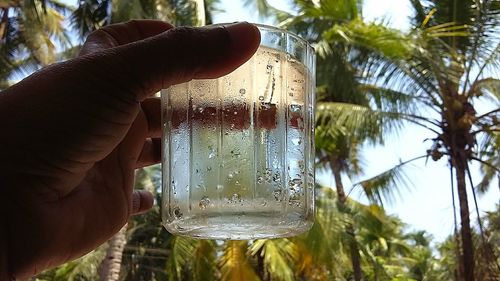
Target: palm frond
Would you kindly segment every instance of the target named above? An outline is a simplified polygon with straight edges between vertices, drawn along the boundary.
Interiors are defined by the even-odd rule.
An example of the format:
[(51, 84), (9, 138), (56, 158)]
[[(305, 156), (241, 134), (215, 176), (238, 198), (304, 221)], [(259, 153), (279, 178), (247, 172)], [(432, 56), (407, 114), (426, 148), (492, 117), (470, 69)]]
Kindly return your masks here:
[(252, 8), (256, 11), (260, 18), (273, 18), (279, 21), (283, 20), (283, 19), (287, 18), (290, 14), (277, 8), (273, 6), (266, 0), (245, 0), (244, 2), (244, 6)]
[(247, 253), (248, 241), (226, 241), (224, 244), (224, 249), (222, 254), (219, 259), (219, 266), (221, 273), (221, 280), (224, 281), (243, 280), (256, 281), (260, 281), (260, 279), (255, 272), (250, 263), (248, 259)]
[(405, 187), (407, 188), (411, 186), (411, 182), (403, 169), (410, 163), (416, 160), (428, 157), (426, 154), (403, 162), (401, 162), (390, 169), (371, 178), (353, 184), (353, 189), (361, 187), (365, 195), (370, 201), (381, 204), (385, 201), (392, 203), (396, 198), (401, 196), (400, 188)]
[(194, 239), (180, 236), (173, 236), (170, 243), (171, 250), (171, 254), (168, 259), (166, 268), (169, 273), (169, 280), (176, 281), (183, 280), (183, 271), (188, 263), (193, 259), (198, 241)]
[[(471, 88), (473, 88), (476, 83), (484, 76), (485, 71), (489, 71), (490, 75), (494, 75), (499, 76), (500, 72), (500, 43), (497, 43), (495, 47), (490, 47), (490, 45), (484, 47), (481, 50), (473, 61), (476, 65), (475, 66), (478, 70), (475, 78), (471, 84), (467, 79), (464, 86), (465, 87), (468, 85), (472, 85)], [(474, 66), (470, 66), (471, 70)], [(467, 78), (469, 76), (467, 73)]]
[(386, 112), (374, 110), (366, 106), (345, 103), (327, 102), (322, 102), (317, 104), (316, 115), (316, 126), (319, 133), (327, 134), (334, 138), (339, 135), (343, 135), (352, 136), (359, 140), (369, 139), (373, 141), (380, 140), (381, 130), (395, 130), (401, 125), (400, 114), (396, 112)]
[(77, 33), (82, 41), (88, 34), (102, 26), (110, 22), (110, 16), (108, 13), (111, 4), (111, 0), (85, 0), (78, 2), (78, 6), (73, 12), (70, 18), (70, 20), (72, 27)]
[(415, 47), (405, 34), (397, 30), (388, 28), (380, 24), (374, 23), (365, 23), (360, 20), (354, 20), (346, 24), (340, 25), (335, 25), (331, 28), (323, 33), (323, 38), (329, 41), (339, 41), (357, 45), (376, 50), (382, 53), (387, 57), (394, 59), (406, 59), (410, 58)]
[(211, 280), (215, 279), (216, 265), (216, 245), (215, 241), (211, 240), (200, 240), (197, 244), (194, 257), (194, 261), (192, 261), (192, 280), (196, 281)]
[(489, 98), (493, 102), (499, 104), (500, 102), (500, 79), (492, 78), (487, 78), (476, 81), (472, 86), (469, 91), (468, 96), (483, 96)]
[[(466, 77), (464, 87), (468, 86), (469, 80), (469, 75), (471, 74), (475, 67), (481, 69), (478, 74), (478, 78), (480, 76), (485, 65), (487, 65), (494, 61), (498, 67), (499, 60), (490, 60), (491, 55), (498, 56), (498, 40), (500, 40), (500, 36), (498, 36), (500, 20), (500, 6), (497, 1), (479, 1), (472, 5), (464, 9), (464, 11), (468, 11), (471, 15), (463, 20), (468, 20), (472, 28), (472, 33), (474, 35), (469, 37), (469, 43), (466, 50), (469, 55), (466, 68)], [(495, 45), (497, 46), (492, 51), (490, 48)]]
[(443, 37), (465, 37), (470, 35), (469, 28), (467, 25), (458, 25), (454, 22), (449, 22), (435, 25), (422, 29), (422, 35), (436, 38)]
[(315, 222), (309, 232), (297, 238), (300, 242), (297, 245), (304, 247), (306, 252), (306, 256), (310, 255), (311, 261), (303, 260), (300, 266), (307, 273), (314, 276), (319, 275), (325, 277), (319, 272), (329, 276), (341, 276), (345, 270), (345, 267), (350, 263), (347, 252), (341, 241), (342, 234), (348, 221), (346, 215), (338, 211), (337, 206), (337, 201), (335, 192), (330, 187), (322, 187), (318, 191), (319, 195), (317, 200), (316, 217)]
[(272, 280), (276, 280), (291, 281), (295, 280), (294, 275), (295, 277), (293, 266), (299, 258), (299, 252), (295, 244), (288, 239), (284, 238), (282, 239), (260, 239), (253, 242), (250, 248), (250, 251), (252, 255), (260, 254), (264, 262), (264, 268), (270, 275)]
[(371, 101), (374, 106), (374, 108), (382, 112), (394, 112), (410, 114), (414, 114), (419, 112), (419, 103), (425, 103), (425, 101), (422, 101), (412, 95), (406, 93), (391, 89), (386, 88), (371, 84), (365, 84), (360, 87), (362, 91), (371, 97)]
[[(478, 148), (478, 158), (474, 158), (480, 165), (480, 169), (482, 176), (482, 178), (478, 185), (474, 188), (483, 194), (487, 192), (496, 176), (500, 180), (500, 132), (485, 132), (480, 140)], [(500, 189), (500, 182), (499, 187)]]

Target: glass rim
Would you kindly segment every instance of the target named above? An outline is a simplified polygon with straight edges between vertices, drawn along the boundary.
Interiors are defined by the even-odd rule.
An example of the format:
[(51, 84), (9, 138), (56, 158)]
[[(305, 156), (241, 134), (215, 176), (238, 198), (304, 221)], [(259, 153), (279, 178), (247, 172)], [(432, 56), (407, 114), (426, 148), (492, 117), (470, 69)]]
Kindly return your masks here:
[(261, 31), (261, 29), (284, 33), (296, 39), (307, 46), (307, 48), (312, 49), (314, 52), (315, 50), (311, 43), (307, 41), (307, 40), (296, 34), (292, 32), (282, 28), (269, 25), (265, 24), (248, 22), (251, 24), (257, 26)]
[[(310, 42), (298, 35), (294, 33), (283, 28), (278, 27), (266, 24), (250, 22), (246, 22), (255, 26), (259, 29), (259, 31), (263, 30), (267, 30), (275, 32), (281, 32), (296, 39), (307, 46), (305, 47), (311, 50), (314, 55), (315, 53), (315, 49)], [(222, 26), (231, 24), (235, 24), (233, 23), (216, 23), (208, 26)], [(261, 44), (260, 42), (259, 45)]]

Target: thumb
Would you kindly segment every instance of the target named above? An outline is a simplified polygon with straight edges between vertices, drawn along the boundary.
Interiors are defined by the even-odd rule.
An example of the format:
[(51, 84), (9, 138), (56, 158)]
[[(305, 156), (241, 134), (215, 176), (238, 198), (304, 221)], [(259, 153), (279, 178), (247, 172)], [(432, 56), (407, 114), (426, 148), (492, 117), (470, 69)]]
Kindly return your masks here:
[(215, 78), (229, 73), (249, 59), (257, 49), (260, 41), (260, 33), (256, 27), (248, 23), (234, 23), (236, 24), (208, 26), (201, 28), (180, 27), (171, 29), (158, 35), (134, 42), (83, 56), (79, 58), (78, 69), (86, 72), (94, 73), (111, 85), (115, 84), (128, 90), (124, 94), (130, 93), (135, 101), (142, 101), (150, 94), (174, 84), (181, 83), (196, 78)]

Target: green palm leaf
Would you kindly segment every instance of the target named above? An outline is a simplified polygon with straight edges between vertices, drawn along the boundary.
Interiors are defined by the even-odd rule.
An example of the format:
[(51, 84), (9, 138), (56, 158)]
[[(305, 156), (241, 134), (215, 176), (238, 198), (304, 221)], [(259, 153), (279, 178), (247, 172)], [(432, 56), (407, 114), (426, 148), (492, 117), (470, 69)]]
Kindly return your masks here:
[(166, 268), (169, 273), (169, 280), (174, 281), (178, 281), (183, 280), (183, 272), (190, 260), (194, 259), (193, 258), (198, 241), (194, 239), (180, 236), (173, 236), (170, 243), (171, 253), (168, 259)]
[(373, 110), (370, 107), (347, 103), (327, 102), (322, 102), (317, 104), (316, 115), (316, 125), (318, 133), (322, 137), (328, 135), (333, 138), (341, 134), (348, 135), (361, 140), (364, 139), (379, 140), (382, 127), (388, 130), (396, 129), (401, 125), (400, 114), (396, 113)]
[(382, 24), (372, 23), (366, 23), (359, 19), (340, 25), (335, 25), (323, 33), (323, 39), (332, 42), (345, 42), (350, 44), (354, 44), (365, 47), (369, 49), (374, 49), (382, 53), (391, 58), (404, 59), (410, 58), (413, 53), (415, 46), (412, 45), (412, 41), (407, 38), (403, 33), (398, 30), (388, 28)]
[(489, 98), (489, 100), (499, 105), (500, 105), (500, 79), (490, 78), (486, 78), (477, 81), (472, 85), (469, 91), (468, 96), (483, 96)]
[(219, 260), (219, 265), (221, 273), (221, 281), (232, 281), (241, 280), (256, 281), (260, 281), (260, 279), (255, 272), (251, 264), (247, 255), (248, 245), (248, 241), (226, 241), (224, 244), (224, 249), (222, 254)]
[(192, 281), (198, 281), (211, 280), (215, 279), (216, 265), (216, 245), (215, 241), (211, 240), (200, 240), (196, 248), (195, 252), (194, 261), (192, 262), (193, 272)]
[(252, 255), (260, 254), (264, 262), (264, 268), (270, 275), (272, 280), (294, 281), (294, 270), (293, 266), (299, 258), (299, 251), (295, 244), (288, 239), (284, 238), (282, 239), (260, 239), (253, 242), (250, 248), (250, 251)]
[(410, 163), (416, 160), (429, 157), (424, 155), (402, 162), (388, 170), (368, 179), (363, 180), (354, 184), (352, 189), (362, 187), (363, 192), (370, 201), (382, 204), (386, 201), (390, 203), (394, 202), (398, 197), (401, 197), (401, 187), (406, 187), (411, 186), (411, 182), (403, 169)]

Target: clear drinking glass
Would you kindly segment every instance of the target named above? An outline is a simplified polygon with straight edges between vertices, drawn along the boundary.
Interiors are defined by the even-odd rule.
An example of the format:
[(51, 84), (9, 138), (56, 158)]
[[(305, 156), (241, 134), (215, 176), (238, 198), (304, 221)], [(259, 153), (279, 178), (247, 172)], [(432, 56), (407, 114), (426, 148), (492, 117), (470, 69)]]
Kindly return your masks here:
[(210, 239), (248, 239), (285, 237), (299, 234), (309, 229), (314, 221), (314, 119), (315, 53), (309, 43), (290, 32), (269, 26), (257, 25), (261, 33), (261, 44), (255, 55), (246, 63), (231, 73), (221, 78), (196, 80), (174, 86), (162, 91), (163, 149), (163, 177), (162, 220), (165, 227), (170, 233)]

